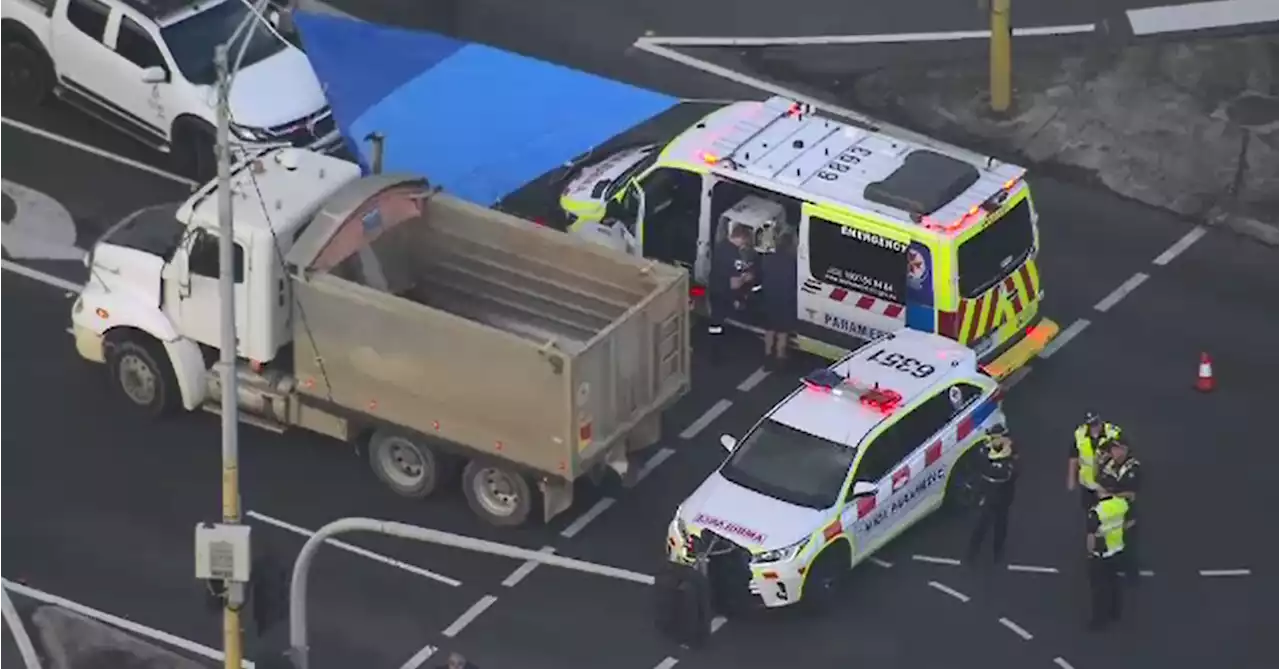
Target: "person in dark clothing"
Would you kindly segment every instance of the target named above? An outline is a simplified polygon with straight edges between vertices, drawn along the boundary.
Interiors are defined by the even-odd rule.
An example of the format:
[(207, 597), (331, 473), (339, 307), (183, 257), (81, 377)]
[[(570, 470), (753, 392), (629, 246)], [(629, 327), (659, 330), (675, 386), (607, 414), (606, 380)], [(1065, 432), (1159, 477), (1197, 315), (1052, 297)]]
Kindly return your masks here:
[[(707, 323), (707, 335), (714, 340), (722, 336), (724, 332), (724, 321), (735, 316), (744, 309), (755, 279), (754, 254), (747, 254), (754, 234), (747, 226), (734, 226), (725, 239), (717, 244), (712, 255), (712, 264), (708, 284), (708, 304), (710, 312)], [(714, 342), (709, 348), (714, 358), (721, 347), (719, 342)]]
[(967, 557), (968, 563), (973, 564), (988, 529), (992, 530), (993, 560), (998, 563), (1002, 561), (1007, 533), (1009, 511), (1014, 497), (1016, 474), (1012, 441), (1003, 433), (990, 435), (986, 447), (986, 457), (981, 470), (981, 495), (979, 499), (978, 516), (970, 536)]
[(452, 652), (449, 655), (445, 664), (439, 665), (437, 669), (479, 669), (476, 665), (470, 662), (460, 653)]
[[(1100, 489), (1111, 495), (1125, 499), (1128, 503), (1127, 519), (1136, 521), (1137, 515), (1136, 499), (1141, 481), (1141, 466), (1137, 458), (1132, 456), (1126, 439), (1115, 439), (1107, 444), (1107, 457), (1098, 473), (1097, 480)], [(1139, 571), (1137, 547), (1137, 523), (1126, 532), (1124, 556), (1121, 572), (1131, 586), (1139, 583)]]
[(774, 252), (766, 256), (762, 261), (764, 309), (764, 351), (767, 365), (773, 364), (780, 367), (785, 363), (792, 338), (796, 331), (797, 315), (797, 266), (795, 236), (788, 231), (778, 235)]

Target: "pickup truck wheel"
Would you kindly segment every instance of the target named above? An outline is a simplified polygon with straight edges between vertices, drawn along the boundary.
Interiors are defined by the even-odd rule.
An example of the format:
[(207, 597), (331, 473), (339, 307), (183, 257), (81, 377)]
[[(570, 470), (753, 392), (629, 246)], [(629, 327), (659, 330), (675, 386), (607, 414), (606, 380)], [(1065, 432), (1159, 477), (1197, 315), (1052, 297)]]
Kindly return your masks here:
[(436, 490), (440, 477), (439, 459), (433, 450), (421, 443), (404, 435), (377, 431), (370, 440), (368, 452), (371, 467), (380, 480), (399, 495), (410, 498), (426, 498)]
[(17, 39), (7, 39), (4, 46), (3, 59), (3, 73), (4, 78), (3, 93), (6, 99), (12, 100), (24, 107), (34, 109), (47, 101), (52, 91), (54, 82), (54, 72), (46, 56), (40, 51)]
[(469, 505), (474, 513), (490, 524), (502, 527), (513, 527), (525, 524), (534, 506), (534, 491), (527, 478), (521, 474), (491, 464), (474, 461), (468, 463), (463, 473), (463, 491)]
[(130, 405), (152, 418), (158, 418), (176, 409), (178, 402), (176, 378), (163, 352), (157, 351), (159, 345), (152, 345), (126, 337), (113, 342), (109, 340), (108, 353), (108, 368), (113, 386)]

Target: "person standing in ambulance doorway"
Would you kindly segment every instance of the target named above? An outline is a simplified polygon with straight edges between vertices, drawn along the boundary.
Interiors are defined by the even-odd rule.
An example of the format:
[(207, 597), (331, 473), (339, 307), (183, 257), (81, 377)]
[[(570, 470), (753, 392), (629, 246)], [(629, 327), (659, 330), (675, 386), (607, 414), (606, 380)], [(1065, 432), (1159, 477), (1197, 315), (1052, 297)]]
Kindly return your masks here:
[(1008, 514), (1013, 501), (1017, 474), (1012, 442), (1003, 429), (990, 433), (985, 444), (986, 457), (981, 470), (979, 482), (978, 515), (970, 536), (966, 563), (975, 564), (979, 550), (988, 530), (992, 531), (993, 560), (997, 563), (1003, 562), (1008, 523)]
[(791, 342), (796, 333), (797, 313), (797, 278), (796, 237), (791, 231), (780, 233), (776, 241), (774, 252), (765, 256), (762, 262), (764, 317), (764, 350), (766, 367), (779, 369), (785, 366)]
[[(1097, 480), (1101, 494), (1123, 498), (1128, 504), (1127, 518), (1136, 523), (1136, 497), (1140, 483), (1140, 463), (1137, 458), (1130, 455), (1130, 449), (1126, 440), (1118, 438), (1107, 443), (1107, 457), (1099, 470)], [(1131, 585), (1137, 585), (1139, 578), (1139, 568), (1136, 541), (1137, 528), (1135, 524), (1125, 536), (1125, 555), (1123, 572)]]
[(1088, 513), (1086, 525), (1086, 548), (1089, 558), (1090, 606), (1089, 630), (1098, 631), (1119, 620), (1122, 607), (1121, 593), (1118, 584), (1118, 573), (1124, 570), (1126, 532), (1135, 522), (1128, 517), (1129, 503), (1122, 497), (1112, 496), (1103, 489), (1099, 499)]
[(1103, 443), (1120, 437), (1121, 431), (1118, 426), (1103, 421), (1096, 412), (1087, 412), (1084, 423), (1075, 430), (1068, 460), (1067, 485), (1068, 491), (1073, 491), (1079, 486), (1082, 509), (1088, 512), (1097, 502), (1098, 485), (1096, 481), (1096, 474), (1098, 467), (1098, 455), (1104, 455)]
[(733, 227), (723, 241), (718, 242), (713, 252), (711, 272), (709, 277), (708, 294), (709, 317), (707, 323), (707, 333), (709, 340), (710, 355), (713, 362), (718, 362), (723, 358), (725, 320), (738, 317), (744, 310), (755, 280), (755, 259), (751, 247), (753, 232), (749, 227), (739, 225)]

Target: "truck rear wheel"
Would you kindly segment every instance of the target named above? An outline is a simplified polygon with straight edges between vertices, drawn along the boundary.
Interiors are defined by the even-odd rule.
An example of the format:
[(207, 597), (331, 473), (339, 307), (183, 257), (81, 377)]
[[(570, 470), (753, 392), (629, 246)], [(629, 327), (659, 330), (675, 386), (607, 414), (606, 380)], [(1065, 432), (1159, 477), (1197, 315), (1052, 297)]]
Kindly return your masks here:
[(463, 471), (463, 490), (469, 506), (475, 514), (492, 525), (503, 527), (520, 526), (526, 522), (534, 506), (534, 490), (527, 477), (517, 472), (492, 464), (471, 460)]
[(370, 439), (368, 451), (370, 466), (381, 481), (397, 494), (410, 498), (426, 498), (436, 490), (442, 477), (441, 458), (431, 448), (417, 440), (404, 435), (388, 431), (378, 430)]
[(132, 406), (151, 418), (158, 418), (175, 410), (179, 404), (176, 379), (167, 357), (157, 342), (148, 342), (128, 335), (108, 336), (107, 356), (110, 378), (113, 388)]

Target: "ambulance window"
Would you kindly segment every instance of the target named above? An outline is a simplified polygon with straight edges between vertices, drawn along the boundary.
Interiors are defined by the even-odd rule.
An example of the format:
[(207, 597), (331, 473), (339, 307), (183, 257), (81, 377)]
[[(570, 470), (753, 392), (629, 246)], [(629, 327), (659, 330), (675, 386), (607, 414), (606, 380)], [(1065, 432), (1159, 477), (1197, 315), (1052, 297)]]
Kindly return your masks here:
[(1009, 210), (998, 220), (960, 246), (957, 257), (958, 262), (959, 288), (962, 297), (971, 298), (979, 296), (1022, 264), (1023, 260), (1030, 254), (1034, 241), (1034, 233), (1028, 197)]
[(947, 390), (946, 395), (951, 406), (952, 410), (952, 417), (960, 413), (974, 402), (983, 392), (980, 387), (969, 383), (961, 382), (953, 385)]
[(817, 280), (893, 302), (903, 303), (907, 277), (907, 244), (851, 226), (843, 225), (812, 215), (809, 220), (808, 244), (810, 274)]
[(941, 392), (928, 399), (887, 429), (870, 444), (868, 452), (859, 465), (856, 479), (875, 483), (886, 476), (915, 450), (926, 443), (953, 418), (954, 412), (947, 392)]

